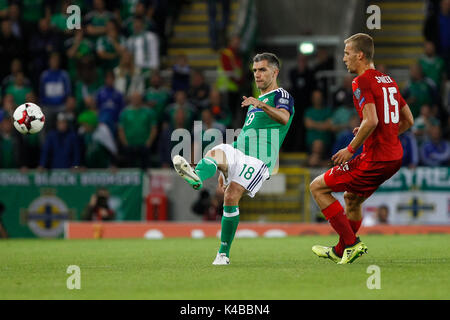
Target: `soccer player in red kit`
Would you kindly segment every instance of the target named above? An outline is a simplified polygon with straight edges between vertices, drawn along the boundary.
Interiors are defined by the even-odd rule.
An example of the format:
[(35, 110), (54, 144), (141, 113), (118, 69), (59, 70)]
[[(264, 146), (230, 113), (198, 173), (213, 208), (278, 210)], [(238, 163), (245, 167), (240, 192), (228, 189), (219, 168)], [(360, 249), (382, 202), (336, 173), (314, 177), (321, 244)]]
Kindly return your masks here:
[[(331, 157), (335, 166), (315, 179), (310, 186), (311, 193), (325, 217), (333, 228), (340, 236), (338, 244), (332, 248), (318, 245), (312, 247), (313, 252), (320, 257), (328, 258), (339, 264), (351, 263), (367, 251), (367, 247), (356, 235), (362, 221), (361, 204), (384, 182), (397, 172), (401, 166), (403, 154), (403, 150), (398, 136), (410, 128), (413, 124), (413, 116), (408, 106), (402, 97), (396, 83), (391, 77), (376, 70), (373, 63), (374, 47), (373, 39), (367, 34), (358, 33), (345, 40), (344, 61), (349, 72), (358, 74), (352, 83), (354, 104), (361, 120), (361, 125), (353, 130), (355, 136), (348, 146), (340, 150)], [(332, 192), (344, 192), (345, 210), (336, 198), (332, 197)], [(353, 153), (363, 144), (363, 152), (352, 160)]]

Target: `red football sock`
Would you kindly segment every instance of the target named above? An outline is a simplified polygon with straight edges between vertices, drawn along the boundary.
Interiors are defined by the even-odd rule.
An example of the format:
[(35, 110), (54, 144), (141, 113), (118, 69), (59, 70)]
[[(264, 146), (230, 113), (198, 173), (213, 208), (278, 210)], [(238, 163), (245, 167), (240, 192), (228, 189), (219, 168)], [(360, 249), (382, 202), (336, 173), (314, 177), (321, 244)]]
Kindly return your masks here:
[[(345, 244), (343, 238), (341, 237), (340, 236), (338, 244), (334, 247), (335, 252), (338, 256), (342, 256), (343, 252), (345, 248)], [(354, 221), (356, 220), (350, 220), (347, 218), (352, 229), (355, 235), (361, 226), (362, 220)]]
[(362, 220), (349, 220), (349, 223), (352, 229), (355, 234), (355, 236), (360, 227), (362, 222)]
[(337, 200), (322, 211), (325, 217), (329, 222), (333, 228), (339, 235), (343, 240), (345, 245), (351, 245), (356, 241), (356, 237), (353, 231), (348, 219), (344, 214), (344, 210), (338, 200)]

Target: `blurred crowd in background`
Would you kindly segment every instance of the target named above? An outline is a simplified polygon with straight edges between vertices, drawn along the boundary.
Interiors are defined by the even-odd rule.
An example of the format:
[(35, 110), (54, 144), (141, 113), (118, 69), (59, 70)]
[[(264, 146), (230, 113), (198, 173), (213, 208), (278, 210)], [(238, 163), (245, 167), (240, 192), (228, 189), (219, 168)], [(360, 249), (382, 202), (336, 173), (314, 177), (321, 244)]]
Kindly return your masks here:
[[(167, 59), (168, 40), (172, 34), (171, 25), (177, 18), (179, 7), (189, 1), (139, 0), (81, 0), (67, 1), (33, 0), (14, 1), (0, 0), (0, 79), (1, 83), (0, 134), (0, 168), (29, 168), (50, 169), (79, 167), (94, 168), (125, 167), (171, 167), (171, 148), (179, 141), (171, 142), (171, 134), (176, 129), (183, 128), (192, 132), (194, 120), (202, 120), (201, 132), (214, 127), (224, 133), (227, 128), (241, 128), (246, 111), (240, 108), (241, 95), (258, 94), (254, 89), (248, 53), (240, 52), (241, 42), (237, 35), (211, 33), (212, 50), (219, 52), (220, 59), (216, 82), (207, 81), (203, 70), (191, 67), (187, 56), (182, 54), (174, 62)], [(431, 7), (424, 28), (425, 39), (424, 54), (410, 69), (410, 79), (401, 90), (415, 117), (414, 127), (400, 137), (405, 151), (404, 165), (409, 167), (450, 165), (450, 121), (449, 98), (444, 95), (450, 60), (450, 0), (442, 0)], [(335, 59), (324, 49), (319, 48), (314, 56), (299, 55), (297, 66), (289, 71), (289, 83), (280, 83), (295, 99), (295, 117), (282, 150), (286, 152), (304, 152), (308, 154), (308, 165), (312, 167), (328, 166), (331, 155), (351, 142), (353, 128), (359, 125), (359, 118), (353, 106), (352, 75), (345, 76), (339, 89), (331, 93), (333, 99), (329, 102), (324, 98), (330, 90), (326, 82), (317, 80), (316, 72), (335, 69)], [(41, 106), (46, 116), (46, 125), (43, 133), (23, 136), (14, 130), (11, 116), (16, 107), (25, 102), (33, 102)], [(67, 6), (77, 4), (83, 13), (80, 29), (71, 30), (67, 28)], [(389, 74), (386, 66), (378, 65), (376, 69)]]

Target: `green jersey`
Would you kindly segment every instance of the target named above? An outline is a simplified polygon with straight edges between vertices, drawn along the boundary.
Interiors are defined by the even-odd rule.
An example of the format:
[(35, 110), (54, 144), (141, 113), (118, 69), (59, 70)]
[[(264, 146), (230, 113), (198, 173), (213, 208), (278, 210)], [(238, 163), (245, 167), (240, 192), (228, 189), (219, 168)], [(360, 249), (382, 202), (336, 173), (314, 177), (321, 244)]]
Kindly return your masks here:
[[(310, 119), (316, 122), (324, 123), (332, 119), (333, 112), (331, 108), (327, 107), (320, 108), (316, 108), (311, 106), (311, 107), (307, 108), (304, 115), (304, 119)], [(331, 132), (314, 129), (306, 129), (306, 143), (307, 147), (311, 150), (313, 142), (316, 140), (320, 140), (323, 141), (326, 147), (330, 147), (332, 142), (332, 137)]]
[[(84, 37), (81, 41), (76, 51), (74, 56), (68, 58), (68, 71), (71, 79), (74, 84), (78, 81), (77, 74), (77, 62), (82, 58), (86, 56), (94, 55), (95, 50), (93, 42), (86, 37)], [(64, 43), (65, 49), (66, 51), (73, 47), (75, 43), (75, 37), (67, 39)]]
[(246, 155), (256, 158), (264, 162), (272, 173), (277, 161), (279, 152), (290, 126), (295, 112), (294, 105), (294, 100), (288, 92), (282, 88), (278, 88), (259, 97), (258, 100), (272, 107), (279, 109), (285, 109), (290, 113), (290, 117), (288, 123), (284, 125), (277, 122), (268, 116), (262, 109), (253, 107), (253, 105), (249, 106), (244, 125), (237, 139), (233, 144), (234, 147), (241, 151)]
[(163, 120), (164, 111), (167, 106), (170, 99), (170, 91), (167, 89), (162, 87), (158, 88), (151, 87), (145, 92), (144, 99), (147, 102), (154, 102), (155, 104), (152, 109), (154, 110), (157, 116), (157, 121), (160, 122)]
[(67, 23), (68, 15), (61, 13), (56, 13), (51, 16), (51, 20), (50, 21), (52, 26), (56, 28), (58, 31), (63, 32), (66, 30), (67, 30)]
[(26, 102), (26, 95), (31, 92), (32, 92), (32, 88), (28, 86), (18, 86), (14, 84), (7, 86), (5, 93), (10, 94), (14, 97), (14, 101), (16, 105), (20, 105)]
[[(103, 11), (101, 12), (94, 10), (86, 14), (86, 15), (84, 19), (87, 21), (87, 25), (91, 25), (95, 27), (105, 27), (108, 21), (114, 18), (114, 17), (112, 13), (108, 11)], [(90, 36), (89, 38), (93, 41), (95, 42), (99, 37), (98, 35), (96, 36)]]
[(8, 0), (0, 0), (0, 11), (7, 10), (9, 6)]
[(44, 1), (42, 0), (23, 0), (22, 3), (22, 19), (26, 22), (30, 22), (37, 23), (40, 19), (44, 17)]
[(414, 118), (418, 117), (420, 114), (420, 109), (422, 105), (426, 104), (431, 105), (433, 100), (430, 88), (428, 84), (424, 78), (423, 80), (411, 81), (407, 87), (404, 95), (406, 100), (413, 97), (413, 101), (408, 104), (411, 110), (411, 112)]
[(135, 12), (135, 8), (139, 0), (120, 0), (121, 4), (120, 15), (122, 20), (124, 20), (128, 18), (129, 17), (133, 16)]
[(146, 107), (141, 107), (137, 108), (129, 106), (124, 109), (120, 115), (119, 126), (123, 128), (127, 141), (130, 146), (144, 146), (150, 135), (152, 128), (157, 125), (156, 120), (156, 116), (154, 112), (150, 109)]
[[(97, 52), (102, 51), (109, 53), (116, 54), (117, 57), (113, 59), (104, 59), (100, 58), (100, 59), (102, 63), (101, 67), (105, 70), (112, 70), (119, 65), (120, 59), (120, 54), (116, 49), (114, 46), (113, 42), (109, 37), (105, 35), (98, 38), (96, 44), (96, 48)], [(121, 36), (117, 39), (117, 41), (121, 46), (125, 46), (125, 38)]]
[(430, 58), (425, 56), (419, 59), (419, 63), (422, 68), (423, 72), (424, 75), (429, 78), (433, 80), (438, 88), (440, 87), (445, 71), (445, 63), (443, 59), (439, 57), (434, 57)]

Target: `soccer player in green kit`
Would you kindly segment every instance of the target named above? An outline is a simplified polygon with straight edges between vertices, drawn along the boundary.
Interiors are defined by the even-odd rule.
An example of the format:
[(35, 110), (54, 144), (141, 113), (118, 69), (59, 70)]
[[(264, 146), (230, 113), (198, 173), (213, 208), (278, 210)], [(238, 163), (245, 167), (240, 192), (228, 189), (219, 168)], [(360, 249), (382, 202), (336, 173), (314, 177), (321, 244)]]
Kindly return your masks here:
[(290, 126), (294, 115), (294, 100), (287, 91), (278, 87), (277, 80), (280, 68), (279, 59), (273, 53), (262, 53), (255, 56), (253, 60), (253, 71), (256, 85), (262, 94), (257, 98), (244, 96), (241, 107), (249, 107), (244, 125), (236, 141), (232, 144), (221, 144), (208, 151), (204, 158), (200, 160), (194, 170), (184, 158), (178, 155), (173, 158), (174, 167), (178, 174), (196, 190), (201, 189), (205, 180), (214, 176), (218, 169), (220, 172), (218, 183), (224, 190), (224, 208), (221, 224), (221, 246), (212, 265), (228, 265), (230, 248), (239, 222), (239, 201), (245, 193), (253, 198), (262, 185), (269, 177), (276, 165), (279, 151)]

